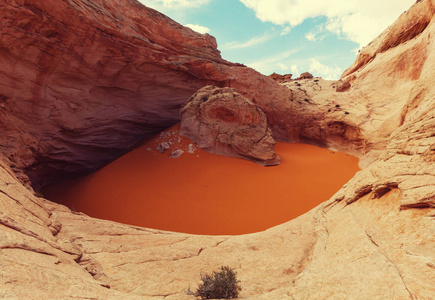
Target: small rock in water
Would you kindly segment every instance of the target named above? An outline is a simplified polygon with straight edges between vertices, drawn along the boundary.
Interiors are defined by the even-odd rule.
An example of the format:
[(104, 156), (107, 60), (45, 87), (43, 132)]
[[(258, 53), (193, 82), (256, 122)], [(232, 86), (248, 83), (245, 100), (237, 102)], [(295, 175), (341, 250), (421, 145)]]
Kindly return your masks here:
[(184, 151), (179, 149), (177, 150), (176, 150), (172, 152), (171, 153), (170, 158), (177, 158), (181, 156), (184, 152)]
[(187, 152), (191, 154), (192, 154), (194, 153), (196, 149), (194, 145), (193, 144), (189, 144), (188, 147), (188, 148)]
[(159, 152), (163, 153), (168, 149), (169, 149), (170, 146), (169, 143), (165, 142), (163, 142), (159, 144), (156, 148)]

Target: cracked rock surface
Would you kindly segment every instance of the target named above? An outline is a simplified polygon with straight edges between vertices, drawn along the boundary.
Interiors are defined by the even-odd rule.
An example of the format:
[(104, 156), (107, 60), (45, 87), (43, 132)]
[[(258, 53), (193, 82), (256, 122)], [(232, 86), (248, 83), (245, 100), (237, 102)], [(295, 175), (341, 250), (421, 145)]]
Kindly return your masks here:
[[(315, 78), (291, 81), (278, 85), (247, 68), (232, 66), (240, 71), (233, 72), (209, 62), (194, 70), (209, 70), (203, 74), (220, 78), (261, 109), (265, 114), (275, 139), (307, 142), (339, 149), (360, 155), (362, 170), (329, 200), (300, 217), (262, 232), (237, 236), (205, 236), (168, 232), (131, 226), (92, 218), (37, 196), (22, 184), (10, 167), (11, 149), (19, 150), (15, 170), (36, 159), (33, 155), (39, 146), (36, 136), (29, 135), (24, 120), (9, 112), (30, 110), (20, 101), (13, 103), (0, 95), (7, 105), (0, 106), (4, 128), (1, 138), (2, 153), (0, 161), (0, 299), (193, 299), (185, 293), (188, 287), (195, 288), (200, 279), (200, 273), (218, 269), (222, 264), (235, 268), (243, 288), (241, 298), (250, 299), (435, 299), (435, 179), (435, 90), (433, 86), (435, 75), (435, 47), (434, 0), (423, 0), (416, 3), (382, 34), (362, 51), (354, 64), (343, 75), (339, 83)], [(25, 1), (27, 13), (35, 18), (49, 18), (42, 10), (35, 10), (32, 1)], [(95, 9), (96, 1), (62, 1), (85, 9)], [(17, 8), (22, 1), (6, 0), (1, 7)], [(16, 74), (25, 74), (25, 65), (17, 64)], [(82, 136), (69, 127), (69, 137), (76, 138)], [(40, 1), (43, 8), (59, 1)], [(100, 18), (112, 20), (113, 16), (106, 11)], [(31, 92), (24, 88), (14, 91), (19, 94)], [(42, 108), (35, 104), (32, 108), (35, 114)], [(205, 62), (190, 61), (192, 66)], [(172, 60), (180, 69), (185, 66)], [(53, 38), (53, 33), (47, 32), (47, 38)], [(37, 88), (33, 90), (38, 96), (41, 91)], [(1, 54), (0, 59), (11, 58)]]

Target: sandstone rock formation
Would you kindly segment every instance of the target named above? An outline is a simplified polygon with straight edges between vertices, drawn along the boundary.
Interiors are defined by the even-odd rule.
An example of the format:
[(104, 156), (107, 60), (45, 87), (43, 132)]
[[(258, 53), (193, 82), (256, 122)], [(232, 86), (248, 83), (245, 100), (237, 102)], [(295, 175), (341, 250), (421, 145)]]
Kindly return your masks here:
[[(297, 80), (281, 85), (255, 71), (220, 60), (211, 38), (193, 33), (154, 11), (146, 9), (134, 1), (31, 1), (7, 0), (0, 3), (1, 29), (0, 58), (1, 64), (0, 149), (3, 156), (0, 163), (0, 297), (8, 299), (90, 299), (193, 299), (184, 293), (189, 285), (194, 288), (200, 274), (227, 264), (237, 269), (243, 288), (242, 297), (251, 299), (435, 299), (435, 96), (434, 83), (435, 47), (434, 0), (418, 1), (382, 34), (363, 50), (355, 62), (343, 75), (340, 83), (313, 78)], [(37, 183), (51, 181), (47, 172), (63, 167), (68, 172), (88, 170), (128, 148), (139, 136), (176, 120), (179, 105), (205, 83), (232, 87), (264, 111), (275, 139), (310, 142), (360, 155), (363, 169), (331, 199), (301, 217), (263, 232), (238, 236), (200, 236), (146, 229), (91, 218), (36, 196), (25, 187), (9, 166), (26, 172)], [(346, 81), (351, 86), (338, 93), (336, 88)]]
[(269, 165), (279, 164), (279, 159), (274, 151), (275, 140), (273, 139), (271, 130), (268, 126), (266, 115), (260, 108), (231, 88), (219, 88), (211, 86), (206, 86), (200, 90), (187, 101), (181, 110), (182, 122), (181, 121), (180, 133), (193, 141), (201, 148), (210, 152), (218, 154), (239, 157), (256, 161), (260, 164)]
[(147, 9), (135, 1), (117, 1), (101, 0), (65, 1), (61, 0), (33, 1), (7, 0), (0, 3), (0, 21), (2, 34), (0, 38), (1, 109), (1, 150), (10, 160), (15, 169), (24, 171), (30, 178), (35, 187), (56, 179), (63, 175), (82, 173), (91, 170), (123, 153), (148, 133), (165, 128), (179, 120), (179, 105), (207, 81), (205, 70), (194, 65), (215, 62), (231, 65), (221, 59), (214, 38), (208, 35), (200, 35), (153, 10)]
[[(22, 182), (27, 182), (27, 175), (35, 189), (51, 182), (92, 171), (125, 152), (150, 133), (159, 131), (179, 121), (179, 107), (201, 87), (210, 84), (220, 87), (232, 87), (266, 113), (269, 127), (272, 131), (275, 139), (294, 142), (300, 141), (345, 150), (360, 155), (367, 151), (368, 141), (378, 129), (376, 125), (364, 135), (359, 129), (359, 123), (368, 115), (345, 117), (333, 113), (336, 103), (325, 97), (316, 101), (318, 87), (314, 78), (312, 87), (302, 88), (297, 80), (294, 88), (289, 89), (245, 66), (231, 63), (221, 59), (214, 40), (211, 36), (199, 34), (134, 1), (115, 2), (111, 0), (77, 1), (58, 0), (42, 1), (30, 0), (21, 5), (19, 0), (8, 0), (0, 5), (0, 15), (3, 34), (0, 38), (0, 74), (4, 80), (0, 98), (2, 102), (0, 128), (3, 134), (0, 138), (1, 151)], [(349, 102), (345, 96), (335, 101), (344, 104)], [(331, 87), (332, 98), (336, 94)]]
[(287, 82), (291, 80), (292, 74), (288, 74), (282, 75), (275, 73), (272, 74), (268, 76), (279, 83)]
[[(27, 174), (35, 188), (59, 179), (91, 171), (125, 152), (149, 133), (158, 132), (179, 121), (179, 107), (198, 89), (208, 84), (222, 86), (235, 84), (238, 88), (251, 96), (268, 94), (273, 99), (275, 92), (266, 91), (254, 91), (250, 89), (265, 77), (251, 69), (221, 59), (215, 40), (209, 35), (202, 35), (182, 26), (156, 11), (146, 8), (136, 1), (90, 0), (69, 1), (65, 0), (37, 1), (5, 0), (0, 5), (0, 74), (1, 78), (0, 107), (1, 152), (7, 157), (15, 171)], [(25, 176), (20, 176), (21, 181), (25, 181)]]
[(311, 73), (307, 72), (305, 72), (301, 74), (297, 79), (297, 80), (308, 79), (312, 79), (314, 77)]

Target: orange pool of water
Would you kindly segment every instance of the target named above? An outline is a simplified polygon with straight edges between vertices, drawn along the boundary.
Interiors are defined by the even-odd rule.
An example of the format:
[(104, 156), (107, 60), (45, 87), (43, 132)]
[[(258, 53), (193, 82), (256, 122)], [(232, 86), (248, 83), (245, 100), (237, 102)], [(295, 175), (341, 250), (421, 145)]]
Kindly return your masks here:
[[(87, 176), (44, 188), (43, 193), (47, 198), (94, 217), (157, 229), (198, 234), (242, 234), (260, 231), (290, 220), (308, 211), (329, 198), (358, 171), (358, 159), (352, 156), (304, 144), (277, 143), (275, 150), (281, 157), (281, 165), (273, 167), (263, 167), (249, 161), (216, 155), (197, 149), (192, 154), (187, 151), (177, 158), (169, 158), (171, 151), (178, 147), (186, 149), (190, 142), (184, 138), (179, 138), (174, 127), (169, 132), (168, 136), (158, 136), (145, 142), (139, 147), (96, 172)], [(155, 146), (164, 138), (174, 141), (170, 149), (163, 154), (156, 151)]]

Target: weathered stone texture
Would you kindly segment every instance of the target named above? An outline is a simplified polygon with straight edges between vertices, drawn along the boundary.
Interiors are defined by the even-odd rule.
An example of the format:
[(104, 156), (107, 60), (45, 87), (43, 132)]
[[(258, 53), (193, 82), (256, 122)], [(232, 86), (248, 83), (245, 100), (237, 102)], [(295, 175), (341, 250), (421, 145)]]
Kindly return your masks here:
[(185, 104), (181, 110), (182, 120), (180, 129), (180, 133), (195, 142), (201, 148), (210, 152), (218, 154), (239, 157), (252, 160), (262, 164), (269, 165), (279, 164), (279, 159), (273, 149), (275, 142), (272, 136), (272, 132), (268, 126), (267, 118), (264, 112), (256, 105), (248, 99), (237, 93), (235, 89), (229, 88), (219, 88), (211, 86), (206, 86), (193, 95)]
[[(344, 73), (339, 83), (316, 78), (293, 80), (281, 85), (253, 70), (220, 60), (212, 37), (198, 35), (135, 1), (48, 0), (44, 1), (5, 0), (0, 5), (1, 26), (0, 51), (0, 148), (2, 155), (0, 166), (0, 297), (8, 299), (193, 299), (184, 293), (189, 285), (194, 288), (202, 273), (228, 264), (238, 272), (243, 288), (241, 296), (249, 299), (435, 299), (435, 90), (433, 86), (435, 75), (435, 50), (434, 0), (418, 1), (382, 34), (363, 50), (353, 66)], [(306, 142), (335, 148), (361, 156), (362, 170), (328, 201), (296, 219), (262, 232), (238, 236), (203, 236), (159, 231), (94, 219), (38, 197), (22, 185), (24, 177), (15, 175), (11, 168), (24, 171), (40, 183), (53, 180), (40, 175), (62, 167), (69, 173), (90, 169), (122, 152), (141, 135), (176, 121), (181, 103), (206, 84), (234, 87), (240, 95), (231, 90), (248, 108), (263, 111), (275, 139)], [(260, 112), (257, 118), (265, 122)]]

